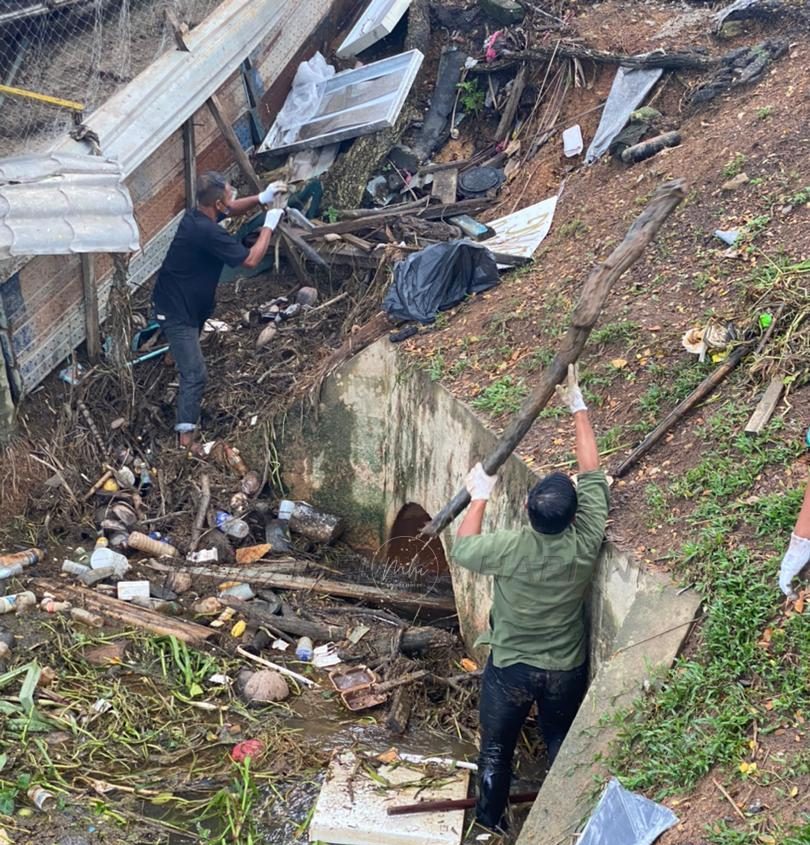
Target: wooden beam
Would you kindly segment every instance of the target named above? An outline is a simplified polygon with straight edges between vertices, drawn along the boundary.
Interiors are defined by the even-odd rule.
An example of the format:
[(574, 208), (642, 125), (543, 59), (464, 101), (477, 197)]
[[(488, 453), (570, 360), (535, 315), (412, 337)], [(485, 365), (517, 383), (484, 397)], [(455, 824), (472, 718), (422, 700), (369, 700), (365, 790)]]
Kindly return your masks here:
[(515, 77), (500, 120), (493, 139), (499, 142), (509, 137), (520, 101), (522, 95), (525, 88), (528, 74), (527, 65), (523, 63)]
[(774, 376), (770, 382), (744, 429), (746, 434), (759, 434), (770, 420), (781, 398), (784, 387), (784, 382), (781, 376)]
[(431, 194), (444, 204), (448, 204), (455, 203), (457, 197), (458, 171), (456, 167), (435, 172), (433, 178)]
[(185, 202), (187, 210), (196, 206), (196, 149), (193, 116), (184, 122), (182, 129), (183, 139), (184, 178), (185, 192)]
[(96, 363), (100, 360), (101, 350), (98, 297), (95, 274), (94, 258), (92, 254), (82, 253), (81, 258), (81, 270), (82, 276), (86, 337), (87, 354), (91, 363)]
[(242, 174), (253, 191), (257, 193), (261, 192), (262, 186), (258, 177), (247, 155), (243, 149), (231, 125), (225, 117), (221, 103), (217, 95), (213, 93), (206, 103), (217, 125), (232, 153)]
[[(647, 206), (633, 223), (622, 241), (605, 260), (594, 268), (584, 286), (567, 331), (553, 360), (544, 371), (537, 386), (528, 397), (505, 431), (494, 450), (483, 462), (483, 469), (493, 476), (516, 448), (554, 393), (556, 385), (561, 383), (567, 376), (568, 366), (576, 362), (607, 301), (608, 296), (614, 284), (641, 256), (666, 220), (686, 195), (684, 180), (675, 180), (661, 186), (655, 193)], [(470, 503), (470, 494), (463, 487), (421, 532), (425, 536), (435, 536), (451, 523)]]

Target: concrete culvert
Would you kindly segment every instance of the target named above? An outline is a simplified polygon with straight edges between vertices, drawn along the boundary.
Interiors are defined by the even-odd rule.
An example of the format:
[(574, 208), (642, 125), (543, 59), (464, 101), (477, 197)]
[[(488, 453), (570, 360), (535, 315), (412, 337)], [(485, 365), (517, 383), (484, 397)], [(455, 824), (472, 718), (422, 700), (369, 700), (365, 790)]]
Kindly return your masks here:
[[(387, 568), (385, 576), (396, 581), (395, 566), (411, 566), (415, 558), (425, 570), (450, 573), (461, 632), (469, 653), (481, 664), (487, 655), (474, 641), (487, 626), (491, 599), (491, 579), (447, 563), (452, 557), (453, 527), (430, 544), (416, 538), (419, 530), (454, 494), (471, 465), (494, 449), (496, 438), (469, 409), (421, 370), (406, 366), (397, 349), (383, 339), (354, 357), (325, 382), (318, 416), (303, 414), (296, 426), (288, 427), (284, 447), (286, 476), (295, 496), (347, 517), (347, 540), (357, 547), (388, 550), (375, 558), (375, 566)], [(525, 822), (517, 843), (557, 842), (574, 833), (591, 808), (593, 777), (601, 772), (594, 761), (606, 751), (615, 729), (606, 726), (606, 717), (631, 704), (655, 670), (671, 665), (696, 615), (700, 599), (692, 592), (678, 594), (667, 576), (647, 570), (630, 555), (606, 541), (600, 554), (587, 601), (589, 632), (589, 687), (573, 724)], [(499, 471), (499, 481), (487, 511), (485, 530), (517, 527), (525, 522), (525, 494), (538, 477), (514, 455)]]

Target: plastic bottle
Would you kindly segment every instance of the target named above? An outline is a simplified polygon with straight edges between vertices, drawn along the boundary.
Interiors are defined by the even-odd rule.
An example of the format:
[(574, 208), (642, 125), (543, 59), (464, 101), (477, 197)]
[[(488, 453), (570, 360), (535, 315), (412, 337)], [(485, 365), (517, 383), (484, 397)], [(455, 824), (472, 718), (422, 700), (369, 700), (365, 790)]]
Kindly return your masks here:
[(313, 652), (313, 642), (308, 636), (302, 636), (297, 642), (295, 651), (297, 659), (308, 662), (311, 661)]
[(40, 561), (44, 558), (45, 552), (41, 549), (37, 548), (33, 548), (29, 550), (19, 552), (0, 555), (0, 566), (12, 566), (17, 565), (26, 566), (31, 565)]
[(70, 611), (71, 617), (75, 620), (93, 627), (103, 627), (104, 621), (102, 617), (83, 608), (72, 607)]
[(0, 580), (6, 580), (22, 573), (24, 568), (22, 564), (18, 563), (17, 564), (0, 567)]
[(80, 563), (67, 559), (65, 559), (62, 564), (61, 571), (73, 575), (80, 576), (90, 571), (90, 567)]
[(37, 601), (34, 592), (26, 591), (17, 594), (13, 594), (0, 597), (0, 614), (18, 612), (30, 607), (35, 606)]
[(29, 789), (27, 793), (29, 800), (35, 805), (37, 809), (43, 812), (48, 812), (54, 808), (56, 804), (56, 798), (52, 793), (40, 786), (34, 786)]
[(97, 569), (108, 567), (113, 567), (117, 575), (122, 576), (129, 570), (130, 566), (125, 556), (108, 548), (108, 540), (104, 537), (98, 537), (95, 548), (90, 557), (90, 568)]
[(294, 509), (295, 503), (290, 500), (280, 500), (278, 511), (278, 517), (267, 521), (265, 527), (265, 534), (266, 542), (270, 544), (273, 552), (287, 552), (291, 550), (291, 537), (289, 525), (289, 521)]
[(40, 603), (40, 608), (47, 613), (53, 613), (70, 610), (71, 606), (70, 602), (62, 601), (58, 601), (52, 596), (45, 596)]
[(236, 518), (229, 514), (223, 511), (216, 511), (216, 525), (223, 533), (236, 539), (244, 539), (249, 533), (249, 525), (243, 520)]
[(255, 594), (249, 584), (245, 583), (239, 583), (226, 588), (221, 591), (221, 595), (225, 595), (234, 597), (244, 601), (248, 601), (254, 598)]
[(142, 533), (136, 531), (130, 533), (128, 539), (128, 546), (156, 557), (174, 557), (178, 556), (178, 552), (175, 547), (162, 541), (153, 539)]

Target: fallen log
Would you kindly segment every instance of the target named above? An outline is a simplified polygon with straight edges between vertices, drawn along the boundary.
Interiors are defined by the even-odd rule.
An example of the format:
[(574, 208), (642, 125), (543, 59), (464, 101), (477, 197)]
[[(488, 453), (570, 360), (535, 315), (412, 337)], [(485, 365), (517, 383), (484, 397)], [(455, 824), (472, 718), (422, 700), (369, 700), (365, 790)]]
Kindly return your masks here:
[[(543, 373), (539, 383), (525, 401), (521, 409), (506, 429), (494, 451), (483, 462), (484, 471), (494, 475), (515, 449), (554, 393), (555, 387), (566, 378), (569, 365), (577, 361), (602, 311), (614, 283), (639, 259), (662, 225), (685, 196), (685, 184), (682, 179), (662, 185), (636, 220), (632, 224), (625, 237), (605, 261), (593, 270), (584, 286), (567, 332), (553, 360)], [(422, 535), (435, 536), (469, 505), (470, 497), (466, 489), (462, 489), (422, 530)]]
[[(221, 603), (238, 611), (249, 620), (261, 624), (265, 624), (282, 632), (296, 637), (307, 636), (315, 642), (337, 642), (348, 639), (349, 628), (342, 625), (308, 621), (297, 616), (271, 614), (260, 608), (254, 607), (251, 603), (232, 596), (220, 596)], [(418, 654), (434, 648), (447, 648), (457, 641), (452, 633), (430, 626), (404, 628), (400, 642), (400, 651), (406, 654)], [(391, 635), (376, 635), (371, 641), (372, 650), (382, 653), (390, 653)], [(351, 616), (352, 608), (346, 608), (344, 612), (347, 616)]]
[[(162, 568), (166, 566), (150, 560), (148, 567), (160, 571), (185, 572), (193, 577), (213, 579), (219, 581), (238, 581), (257, 586), (281, 589), (306, 591), (369, 602), (378, 605), (392, 605), (455, 613), (455, 603), (452, 597), (427, 596), (409, 592), (396, 592), (371, 586), (309, 576), (279, 572), (276, 564), (245, 566), (191, 566)], [(282, 558), (280, 562), (301, 562)]]
[(216, 634), (215, 630), (195, 623), (165, 616), (157, 612), (128, 603), (84, 588), (59, 581), (38, 578), (33, 580), (32, 584), (35, 589), (51, 593), (70, 602), (75, 606), (87, 609), (112, 621), (139, 628), (164, 636), (173, 636), (190, 645), (200, 645)]
[(665, 417), (654, 430), (647, 435), (644, 439), (613, 472), (614, 477), (622, 477), (642, 457), (681, 419), (694, 407), (713, 392), (748, 354), (752, 351), (753, 343), (744, 343), (736, 348), (723, 363)]
[(676, 131), (671, 131), (650, 138), (633, 145), (625, 148), (621, 153), (621, 158), (624, 163), (638, 163), (654, 156), (663, 149), (677, 146), (681, 144), (682, 138), (681, 133)]
[(578, 45), (560, 43), (546, 47), (540, 46), (521, 51), (504, 51), (503, 60), (477, 66), (473, 71), (484, 72), (491, 72), (516, 61), (541, 62), (545, 63), (555, 59), (569, 59), (588, 60), (601, 64), (620, 65), (633, 68), (662, 68), (670, 70), (706, 70), (718, 64), (719, 60), (711, 57), (699, 49), (682, 50), (669, 52), (658, 50), (647, 53), (631, 55), (599, 50)]
[(386, 717), (386, 728), (394, 734), (404, 734), (407, 729), (413, 702), (413, 698), (412, 691), (406, 686), (401, 686), (394, 693), (388, 713)]

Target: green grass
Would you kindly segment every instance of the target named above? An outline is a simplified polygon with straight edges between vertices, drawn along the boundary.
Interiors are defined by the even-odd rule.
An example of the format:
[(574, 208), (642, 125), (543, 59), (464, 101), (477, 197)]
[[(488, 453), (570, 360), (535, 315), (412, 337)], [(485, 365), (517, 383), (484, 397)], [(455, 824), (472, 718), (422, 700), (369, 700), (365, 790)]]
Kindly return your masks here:
[(765, 120), (771, 116), (773, 112), (773, 106), (768, 106), (759, 108), (756, 112), (756, 116), (758, 120)]
[(590, 337), (591, 342), (596, 345), (601, 345), (619, 341), (627, 343), (631, 343), (637, 340), (641, 326), (636, 322), (631, 320), (623, 320), (609, 323), (593, 331)]
[(788, 203), (793, 206), (801, 206), (810, 203), (810, 186), (808, 186), (790, 196), (788, 199)]
[(457, 84), (460, 94), (459, 98), (464, 110), (478, 115), (484, 107), (486, 96), (485, 92), (480, 88), (476, 80), (468, 80)]
[(647, 520), (648, 526), (654, 526), (665, 521), (667, 517), (669, 509), (666, 493), (658, 484), (652, 483), (646, 485), (645, 490), (645, 501), (647, 508)]
[(746, 157), (741, 153), (737, 153), (724, 167), (721, 173), (722, 177), (727, 180), (733, 178), (743, 171), (746, 161)]
[(523, 400), (528, 393), (528, 389), (523, 380), (509, 375), (505, 375), (488, 386), (473, 400), (472, 405), (475, 409), (486, 411), (495, 415), (519, 410)]
[(574, 219), (563, 224), (559, 228), (559, 233), (560, 237), (565, 238), (572, 237), (576, 238), (588, 232), (589, 228), (584, 221), (578, 218), (574, 218)]
[(438, 381), (442, 379), (445, 373), (445, 360), (443, 354), (440, 352), (434, 352), (428, 361), (426, 369), (431, 381)]
[[(681, 527), (688, 538), (677, 555), (676, 574), (702, 592), (705, 618), (696, 652), (676, 662), (657, 694), (617, 718), (620, 738), (613, 750), (612, 763), (628, 787), (647, 791), (657, 797), (686, 792), (716, 766), (728, 766), (734, 771), (746, 752), (752, 723), (757, 720), (761, 734), (773, 729), (773, 720), (792, 720), (797, 712), (807, 715), (810, 704), (805, 668), (810, 660), (810, 626), (802, 615), (795, 614), (779, 627), (772, 623), (783, 599), (777, 585), (779, 556), (795, 516), (802, 490), (753, 497), (749, 494), (761, 477), (779, 475), (781, 466), (797, 458), (801, 447), (776, 440), (777, 424), (756, 440), (737, 435), (739, 414), (730, 403), (708, 420), (701, 433), (709, 454), (671, 485), (668, 498), (652, 484), (646, 489), (648, 504), (662, 512), (670, 501), (693, 499), (698, 505)], [(731, 845), (738, 830), (717, 828), (711, 841)], [(759, 643), (764, 629), (774, 626), (769, 649)]]

